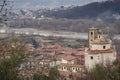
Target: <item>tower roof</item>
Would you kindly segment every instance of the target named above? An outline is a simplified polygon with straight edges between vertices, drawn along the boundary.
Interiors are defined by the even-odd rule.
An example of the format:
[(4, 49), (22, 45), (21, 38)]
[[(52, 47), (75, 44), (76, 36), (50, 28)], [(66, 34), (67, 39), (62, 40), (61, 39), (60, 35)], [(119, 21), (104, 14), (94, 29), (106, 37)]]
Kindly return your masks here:
[(113, 52), (114, 49), (111, 47), (111, 48), (103, 50), (92, 50), (88, 49), (88, 53), (90, 54), (94, 54), (105, 53), (109, 53)]

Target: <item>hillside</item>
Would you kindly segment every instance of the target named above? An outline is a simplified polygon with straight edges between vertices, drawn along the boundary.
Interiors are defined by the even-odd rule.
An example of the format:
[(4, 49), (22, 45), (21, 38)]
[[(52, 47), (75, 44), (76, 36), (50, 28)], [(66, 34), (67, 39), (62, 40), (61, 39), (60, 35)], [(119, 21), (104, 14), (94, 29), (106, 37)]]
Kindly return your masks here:
[(105, 19), (112, 19), (116, 18), (114, 19), (118, 18), (117, 19), (119, 18), (115, 16), (119, 16), (120, 12), (120, 0), (116, 0), (112, 1), (110, 0), (108, 1), (100, 2), (96, 2), (92, 3), (82, 6), (78, 6), (71, 8), (67, 8), (67, 9), (63, 7), (60, 8), (62, 9), (54, 10), (49, 10), (40, 14), (37, 14), (37, 17), (41, 17), (39, 16), (43, 15), (51, 17), (60, 18), (77, 19), (83, 18), (86, 19), (100, 19), (98, 18)]
[(64, 31), (84, 32), (88, 32), (87, 31), (88, 28), (94, 26), (92, 27), (97, 27), (102, 29), (105, 30), (108, 28), (106, 27), (110, 27), (112, 33), (120, 33), (120, 27), (119, 29), (120, 21), (120, 0), (110, 0), (108, 1), (100, 2), (96, 2), (92, 3), (82, 6), (77, 6), (67, 7), (61, 6), (61, 8), (52, 9), (48, 9), (30, 10), (21, 10), (13, 12), (12, 17), (13, 19), (9, 21), (10, 25), (10, 27), (19, 28), (36, 28), (41, 30)]
[(108, 26), (109, 28), (110, 26), (111, 32), (116, 33), (120, 33), (119, 24), (120, 26), (120, 20), (118, 20), (113, 23), (107, 23), (106, 21), (106, 23), (102, 21), (96, 21), (85, 19), (62, 19), (50, 18), (46, 18), (44, 19), (40, 19), (42, 20), (36, 19), (16, 19), (12, 20), (9, 22), (9, 26), (13, 28), (33, 28), (41, 30), (45, 30), (58, 31), (66, 31), (81, 32), (87, 32), (88, 28), (91, 27), (95, 27), (100, 28), (104, 31), (106, 32)]
[(40, 18), (42, 16), (48, 17), (59, 18), (76, 19), (82, 19), (80, 18), (85, 19), (100, 20), (110, 21), (116, 19), (114, 20), (119, 19), (120, 19), (120, 0), (107, 0), (109, 1), (97, 2), (89, 3), (89, 4), (82, 6), (73, 6), (67, 7), (61, 6), (60, 8), (50, 9), (49, 8), (45, 9), (31, 10), (24, 10), (24, 9), (17, 11), (13, 12), (12, 15), (14, 17), (16, 16), (21, 18), (22, 15), (24, 18), (33, 17)]

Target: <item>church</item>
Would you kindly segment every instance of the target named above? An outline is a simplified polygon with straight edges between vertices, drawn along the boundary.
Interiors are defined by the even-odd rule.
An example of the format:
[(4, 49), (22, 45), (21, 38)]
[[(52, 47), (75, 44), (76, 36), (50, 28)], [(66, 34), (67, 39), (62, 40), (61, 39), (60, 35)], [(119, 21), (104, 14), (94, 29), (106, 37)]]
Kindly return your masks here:
[(113, 45), (111, 40), (106, 38), (105, 38), (100, 29), (94, 28), (89, 28), (88, 31), (88, 47), (85, 48), (85, 66), (88, 70), (94, 68), (96, 64), (100, 64), (104, 65), (104, 66), (108, 64), (112, 64), (116, 59), (116, 50), (114, 45)]

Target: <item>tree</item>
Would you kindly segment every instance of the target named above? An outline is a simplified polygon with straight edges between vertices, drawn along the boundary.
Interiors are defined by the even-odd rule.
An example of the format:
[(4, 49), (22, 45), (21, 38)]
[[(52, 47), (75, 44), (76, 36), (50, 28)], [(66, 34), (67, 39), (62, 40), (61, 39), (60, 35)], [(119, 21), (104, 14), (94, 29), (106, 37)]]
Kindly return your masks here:
[(10, 12), (13, 6), (13, 0), (0, 0), (0, 21), (2, 22), (7, 20), (8, 15)]
[(0, 55), (1, 53), (0, 58), (0, 80), (19, 80), (18, 76), (19, 68), (20, 64), (25, 61), (26, 57), (27, 58), (26, 54), (27, 52), (25, 44), (24, 44), (20, 41), (17, 39), (15, 38), (13, 39), (9, 42), (0, 42)]
[(33, 80), (49, 80), (49, 76), (48, 78), (46, 75), (38, 73), (35, 73), (33, 76)]
[(50, 79), (48, 80), (55, 80), (59, 79), (60, 75), (58, 70), (57, 67), (54, 67), (50, 69), (49, 72), (49, 77)]
[(94, 68), (90, 71), (86, 71), (86, 77), (85, 77), (82, 79), (80, 80), (120, 80), (120, 60), (119, 62), (118, 60), (114, 62), (112, 66), (108, 65), (106, 67), (102, 65), (97, 64), (95, 68)]
[(2, 13), (4, 7), (6, 2), (6, 0), (1, 0), (0, 3), (1, 3), (0, 6), (0, 13)]
[(0, 20), (2, 20), (2, 18), (6, 15), (6, 11), (4, 11), (4, 7), (6, 6), (6, 0), (0, 0)]

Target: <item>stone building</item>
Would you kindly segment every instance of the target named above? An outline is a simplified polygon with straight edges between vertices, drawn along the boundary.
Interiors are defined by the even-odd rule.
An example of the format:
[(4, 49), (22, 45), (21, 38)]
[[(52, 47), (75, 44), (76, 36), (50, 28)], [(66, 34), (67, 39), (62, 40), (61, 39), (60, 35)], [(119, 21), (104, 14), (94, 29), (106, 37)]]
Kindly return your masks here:
[(114, 45), (113, 45), (111, 40), (110, 39), (106, 39), (103, 34), (102, 34), (100, 29), (94, 28), (89, 28), (88, 33), (88, 46), (89, 47), (85, 48), (85, 66), (88, 70), (89, 69), (95, 68), (93, 67), (97, 64), (103, 64), (105, 66), (107, 64), (112, 64), (112, 62), (116, 60), (116, 51)]

